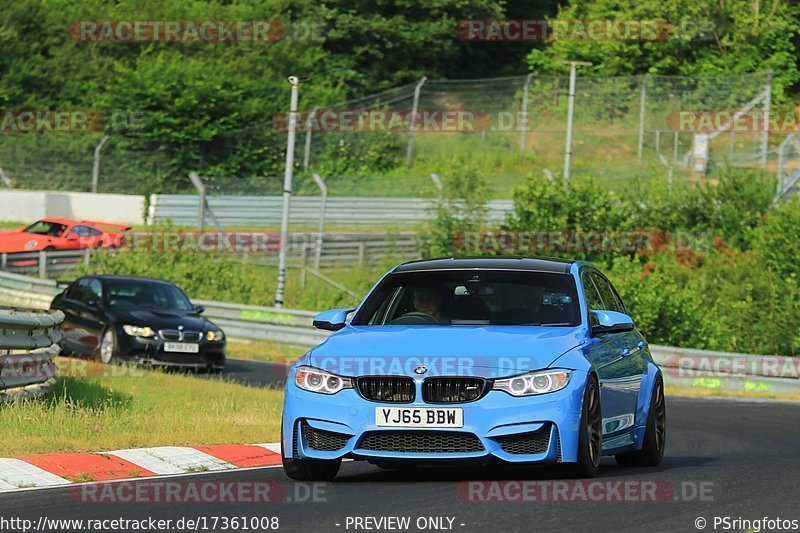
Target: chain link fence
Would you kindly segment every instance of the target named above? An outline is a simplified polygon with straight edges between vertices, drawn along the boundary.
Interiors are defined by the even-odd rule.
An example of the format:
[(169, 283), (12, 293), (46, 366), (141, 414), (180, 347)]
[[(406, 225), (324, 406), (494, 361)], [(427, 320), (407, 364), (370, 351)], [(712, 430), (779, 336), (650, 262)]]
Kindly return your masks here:
[[(563, 172), (568, 104), (568, 77), (526, 75), (478, 80), (422, 80), (384, 92), (350, 101), (307, 108), (299, 113), (296, 153), (296, 194), (313, 196), (319, 191), (310, 174), (323, 175), (332, 196), (377, 196), (434, 197), (440, 193), (429, 174), (447, 175), (457, 162), (472, 161), (488, 177), (495, 197), (510, 197), (511, 187), (526, 175)], [(771, 147), (779, 145), (786, 132), (765, 133), (756, 123), (769, 110), (769, 72), (711, 77), (679, 77), (650, 75), (607, 78), (578, 77), (575, 96), (571, 175), (592, 174), (619, 188), (633, 178), (697, 178), (691, 161), (698, 134), (706, 136), (709, 169), (728, 164), (767, 168), (778, 163)], [(0, 133), (0, 186), (33, 189), (137, 193), (195, 193), (187, 174), (194, 169), (206, 177), (208, 192), (213, 195), (272, 195), (281, 193), (283, 156), (286, 143), (287, 113), (279, 113), (260, 124), (226, 132), (199, 144), (161, 143), (145, 120), (142, 131), (47, 133)], [(732, 120), (750, 116), (744, 127)], [(225, 163), (235, 157), (234, 171)], [(190, 144), (197, 153), (185, 154)]]

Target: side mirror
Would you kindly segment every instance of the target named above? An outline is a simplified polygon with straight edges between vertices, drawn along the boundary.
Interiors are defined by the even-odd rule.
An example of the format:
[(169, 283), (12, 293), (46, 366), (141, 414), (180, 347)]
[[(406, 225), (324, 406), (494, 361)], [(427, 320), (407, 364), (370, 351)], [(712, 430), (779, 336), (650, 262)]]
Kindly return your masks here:
[(193, 307), (196, 313), (200, 314), (204, 312), (206, 308), (202, 305), (194, 305)]
[(355, 310), (353, 309), (332, 309), (318, 314), (314, 319), (313, 324), (314, 327), (322, 330), (337, 331), (343, 328), (346, 324), (347, 315)]
[(612, 311), (601, 310), (599, 311), (591, 311), (592, 320), (591, 331), (591, 336), (596, 336), (608, 333), (617, 333), (630, 331), (634, 329), (633, 319), (626, 314)]
[(78, 241), (80, 238), (81, 237), (77, 234), (75, 233), (71, 233), (66, 236), (66, 240), (71, 241)]

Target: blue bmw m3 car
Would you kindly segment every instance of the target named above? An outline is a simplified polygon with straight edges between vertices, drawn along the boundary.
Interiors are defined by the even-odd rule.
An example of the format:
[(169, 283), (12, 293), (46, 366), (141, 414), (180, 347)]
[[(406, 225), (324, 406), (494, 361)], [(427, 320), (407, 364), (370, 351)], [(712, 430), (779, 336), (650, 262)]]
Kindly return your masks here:
[(284, 403), (281, 444), (284, 470), (289, 477), (300, 480), (333, 480), (343, 459), (365, 460), (384, 468), (423, 465), (502, 463), (522, 466), (561, 464), (567, 475), (586, 478), (596, 475), (601, 455), (614, 455), (619, 466), (655, 466), (661, 462), (665, 447), (666, 413), (662, 375), (614, 287), (602, 273), (588, 263), (536, 258), (445, 258), (404, 263), (389, 271), (373, 288), (356, 309), (334, 309), (317, 315), (314, 327), (335, 331), (327, 340), (304, 355), (290, 368)]

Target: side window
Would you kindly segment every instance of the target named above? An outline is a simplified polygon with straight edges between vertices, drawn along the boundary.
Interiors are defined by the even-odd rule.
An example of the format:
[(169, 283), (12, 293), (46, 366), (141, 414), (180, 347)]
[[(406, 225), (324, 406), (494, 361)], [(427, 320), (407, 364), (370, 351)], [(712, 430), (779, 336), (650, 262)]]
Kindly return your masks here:
[(90, 299), (101, 300), (102, 294), (102, 285), (100, 281), (96, 279), (90, 279), (88, 287), (90, 293), (89, 296)]
[(594, 271), (591, 275), (598, 289), (606, 310), (625, 313), (625, 309), (612, 287), (609, 281), (604, 277), (595, 272)]
[(589, 310), (604, 310), (603, 302), (588, 271), (584, 271), (581, 276), (584, 294)]
[(86, 226), (75, 226), (70, 230), (69, 235), (75, 234), (81, 237), (87, 237), (96, 236), (102, 234), (102, 232), (94, 228)]
[(94, 299), (99, 300), (102, 293), (102, 287), (100, 281), (96, 279), (84, 278), (73, 284), (68, 291), (67, 298), (78, 301), (83, 302)]

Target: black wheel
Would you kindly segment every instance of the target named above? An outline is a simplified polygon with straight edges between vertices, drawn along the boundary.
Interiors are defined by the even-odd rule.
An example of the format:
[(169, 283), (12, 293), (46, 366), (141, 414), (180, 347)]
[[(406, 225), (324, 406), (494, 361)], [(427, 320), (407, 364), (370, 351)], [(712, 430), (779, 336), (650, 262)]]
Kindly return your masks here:
[(109, 327), (102, 334), (99, 346), (99, 353), (100, 361), (105, 364), (111, 364), (118, 361), (119, 357), (119, 351), (117, 337), (113, 327)]
[(617, 464), (624, 467), (643, 466), (657, 466), (662, 462), (665, 448), (666, 428), (666, 411), (663, 381), (659, 376), (654, 384), (649, 407), (643, 446), (641, 450), (619, 454), (615, 456)]
[(284, 455), (283, 433), (281, 430), (281, 447), (282, 463), (285, 474), (291, 479), (299, 481), (332, 481), (336, 476), (340, 468), (342, 459), (330, 460), (300, 459), (288, 458)]
[(597, 473), (602, 452), (602, 418), (600, 396), (598, 382), (594, 376), (590, 376), (587, 380), (584, 395), (579, 434), (577, 462), (567, 466), (567, 472), (571, 477), (580, 478), (593, 478)]

